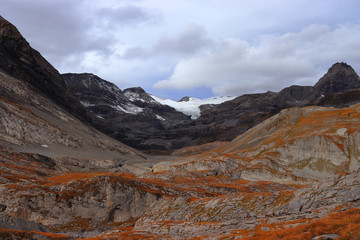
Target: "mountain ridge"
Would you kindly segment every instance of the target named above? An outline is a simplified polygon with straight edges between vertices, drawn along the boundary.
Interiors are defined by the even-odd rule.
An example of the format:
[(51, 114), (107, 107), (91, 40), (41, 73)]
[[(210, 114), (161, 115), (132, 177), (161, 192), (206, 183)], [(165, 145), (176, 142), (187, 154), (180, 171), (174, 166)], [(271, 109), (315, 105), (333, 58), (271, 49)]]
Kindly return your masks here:
[[(175, 109), (166, 111), (173, 113), (167, 116), (160, 115), (165, 111), (148, 114), (146, 127), (135, 133), (128, 127), (121, 126), (124, 122), (107, 127), (106, 133), (117, 132), (122, 133), (110, 135), (133, 147), (143, 150), (172, 150), (193, 145), (199, 145), (214, 141), (229, 141), (262, 121), (286, 108), (307, 106), (312, 105), (335, 106), (342, 103), (328, 100), (335, 95), (339, 98), (341, 93), (351, 97), (346, 100), (352, 104), (360, 101), (359, 95), (346, 93), (360, 88), (360, 80), (353, 68), (345, 63), (336, 63), (331, 66), (326, 74), (313, 86), (301, 86), (293, 85), (285, 88), (278, 92), (271, 92), (252, 94), (245, 94), (241, 96), (232, 98), (228, 97), (221, 97), (205, 100), (199, 100), (189, 97), (184, 97), (177, 102), (162, 99), (145, 92), (142, 88), (131, 88), (123, 90), (124, 94), (128, 91), (128, 100), (126, 96), (118, 99), (120, 105), (131, 99), (130, 93), (138, 95), (137, 107), (132, 108), (134, 112), (128, 111), (123, 105), (119, 110), (131, 115), (139, 115), (144, 114), (141, 109), (155, 109), (160, 107), (156, 104), (145, 104), (145, 102), (152, 103), (157, 102)], [(83, 81), (82, 76), (86, 79), (87, 74), (64, 74), (64, 78), (72, 76), (77, 78), (72, 81)], [(81, 99), (81, 88), (69, 86), (71, 91)], [(97, 95), (96, 89), (85, 94)], [(147, 142), (141, 140), (138, 136), (149, 138)], [(106, 120), (95, 126), (107, 125)], [(180, 114), (192, 115), (191, 119), (185, 117)], [(85, 107), (91, 112), (94, 106)], [(134, 124), (135, 118), (127, 118)], [(179, 135), (188, 136), (179, 140)], [(100, 121), (93, 118), (94, 123)], [(106, 114), (100, 116), (106, 119)], [(174, 110), (180, 113), (175, 114)], [(198, 107), (198, 112), (194, 111)]]

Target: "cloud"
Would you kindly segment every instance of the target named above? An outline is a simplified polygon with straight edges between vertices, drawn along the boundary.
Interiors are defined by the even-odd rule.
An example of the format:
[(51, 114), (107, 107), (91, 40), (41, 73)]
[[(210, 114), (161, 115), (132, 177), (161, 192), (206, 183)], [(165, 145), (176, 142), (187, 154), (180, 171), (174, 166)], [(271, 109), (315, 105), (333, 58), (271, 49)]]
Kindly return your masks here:
[(360, 39), (360, 25), (339, 25), (333, 28), (326, 25), (315, 24), (304, 28), (301, 31), (283, 34), (262, 35), (251, 43), (237, 39), (226, 39), (216, 45), (211, 52), (197, 57), (179, 62), (169, 78), (156, 83), (153, 87), (161, 89), (189, 89), (199, 87), (210, 87), (215, 95), (239, 95), (252, 92), (261, 92), (269, 90), (279, 90), (294, 83), (312, 85), (335, 62), (344, 61), (350, 64), (360, 64), (360, 50), (358, 46)]
[[(157, 16), (151, 14), (139, 7), (127, 3), (111, 8), (115, 4), (106, 5), (108, 1), (89, 1), (81, 0), (77, 1), (69, 0), (56, 1), (42, 0), (31, 1), (29, 0), (2, 0), (0, 14), (14, 24), (27, 39), (30, 42), (31, 46), (39, 51), (59, 70), (66, 69), (80, 70), (82, 66), (91, 66), (94, 61), (94, 55), (101, 62), (105, 59), (110, 57), (116, 54), (116, 47), (121, 44), (121, 40), (118, 36), (121, 27), (132, 27), (138, 24), (150, 21)], [(98, 62), (95, 66), (99, 66)]]
[(148, 86), (149, 91), (158, 91), (150, 87), (154, 85), (162, 92), (181, 93), (210, 88), (215, 94), (238, 95), (243, 93), (272, 90), (278, 90), (291, 84), (312, 85), (334, 62), (345, 61), (357, 69), (360, 65), (358, 17), (359, 1), (343, 1), (333, 0), (316, 2), (309, 0), (290, 2), (285, 0), (267, 1), (260, 0), (248, 1), (229, 0), (225, 2), (216, 0), (205, 2), (201, 1), (125, 0), (75, 0), (35, 0), (1, 0), (0, 14), (14, 24), (30, 43), (35, 48), (61, 72), (92, 72), (123, 87), (123, 83), (127, 86)]
[(118, 25), (131, 25), (138, 24), (144, 22), (146, 22), (156, 16), (152, 14), (151, 14), (140, 7), (128, 4), (128, 5), (123, 6), (115, 8), (111, 8), (109, 7), (103, 8), (98, 11), (98, 16), (105, 20), (108, 26), (111, 27)]
[(158, 55), (177, 56), (183, 56), (194, 55), (202, 50), (207, 48), (213, 44), (213, 40), (207, 36), (207, 33), (204, 28), (196, 24), (192, 24), (187, 26), (184, 30), (177, 35), (173, 37), (163, 37), (158, 40), (155, 44), (148, 49), (141, 47), (134, 47), (128, 48), (125, 52), (123, 56), (124, 59), (147, 59)]

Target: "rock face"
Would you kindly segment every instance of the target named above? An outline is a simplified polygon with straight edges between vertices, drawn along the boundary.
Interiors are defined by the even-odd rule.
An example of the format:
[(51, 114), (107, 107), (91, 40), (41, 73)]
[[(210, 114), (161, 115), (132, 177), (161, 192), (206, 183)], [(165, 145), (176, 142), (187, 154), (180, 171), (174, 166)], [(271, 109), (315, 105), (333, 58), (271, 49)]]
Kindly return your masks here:
[(42, 95), (51, 99), (72, 114), (82, 119), (86, 119), (86, 112), (79, 102), (71, 93), (66, 86), (58, 71), (40, 55), (40, 53), (33, 49), (13, 25), (0, 16), (0, 69), (13, 77), (20, 79), (28, 83), (31, 88)]

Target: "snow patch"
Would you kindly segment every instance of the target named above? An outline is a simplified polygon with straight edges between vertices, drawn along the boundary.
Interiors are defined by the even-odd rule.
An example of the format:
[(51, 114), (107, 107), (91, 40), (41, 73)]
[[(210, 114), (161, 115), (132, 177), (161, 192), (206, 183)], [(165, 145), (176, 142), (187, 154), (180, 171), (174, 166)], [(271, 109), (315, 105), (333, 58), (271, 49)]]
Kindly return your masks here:
[(84, 107), (88, 107), (95, 106), (95, 104), (93, 104), (87, 101), (80, 101), (80, 102)]
[(237, 97), (229, 96), (224, 96), (208, 98), (208, 99), (189, 98), (189, 101), (187, 101), (177, 102), (170, 99), (165, 99), (152, 95), (150, 95), (153, 99), (163, 105), (167, 105), (174, 108), (178, 111), (190, 116), (191, 116), (192, 119), (197, 119), (200, 115), (200, 107), (201, 105), (212, 104), (220, 104), (226, 101), (228, 101), (232, 100)]
[(140, 97), (141, 96), (137, 93), (129, 92), (125, 92), (124, 94), (128, 99), (129, 100), (132, 102), (137, 101), (145, 102), (147, 101)]
[(89, 80), (82, 79), (82, 81), (83, 85), (87, 88), (89, 88), (89, 84), (90, 80), (89, 82), (90, 78)]
[(126, 113), (133, 114), (137, 114), (143, 111), (143, 108), (138, 107), (134, 105), (128, 105), (123, 107), (119, 105), (114, 105), (116, 106), (111, 106), (115, 109)]
[(156, 118), (162, 121), (165, 121), (166, 119), (158, 115), (156, 115)]

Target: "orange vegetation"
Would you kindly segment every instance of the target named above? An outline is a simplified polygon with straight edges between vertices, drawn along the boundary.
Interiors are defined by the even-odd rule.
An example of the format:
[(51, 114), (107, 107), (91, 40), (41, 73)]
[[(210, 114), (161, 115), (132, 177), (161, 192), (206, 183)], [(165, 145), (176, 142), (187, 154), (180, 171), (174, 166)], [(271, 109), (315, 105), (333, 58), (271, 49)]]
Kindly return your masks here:
[(101, 172), (97, 173), (79, 172), (70, 172), (72, 173), (67, 173), (59, 175), (55, 175), (48, 178), (46, 179), (51, 183), (45, 184), (48, 185), (54, 185), (67, 183), (71, 181), (73, 181), (87, 179), (98, 176), (108, 176), (113, 174), (111, 173), (107, 173)]
[(147, 232), (137, 231), (133, 231), (133, 227), (128, 227), (124, 228), (119, 228), (111, 230), (111, 232), (103, 235), (102, 236), (94, 237), (83, 239), (84, 240), (117, 240), (124, 239), (129, 240), (146, 239), (150, 240), (165, 239), (171, 239), (170, 236), (166, 235), (161, 235), (154, 234)]
[[(0, 228), (0, 239), (46, 239), (57, 240), (61, 240), (74, 239), (71, 237), (66, 235), (42, 232), (32, 231), (12, 230), (10, 229)], [(37, 238), (36, 235), (41, 235)], [(49, 238), (44, 238), (44, 236), (48, 237)]]
[(288, 240), (297, 240), (310, 239), (316, 236), (327, 234), (337, 234), (341, 236), (337, 239), (344, 240), (360, 240), (360, 209), (351, 209), (346, 211), (333, 213), (327, 216), (326, 218), (312, 221), (304, 224), (304, 220), (300, 220), (298, 225), (294, 227), (288, 228), (283, 228), (274, 230), (266, 231), (262, 231), (260, 227), (252, 237), (243, 238), (246, 240), (256, 240), (260, 239), (265, 240), (275, 240), (279, 239)]

